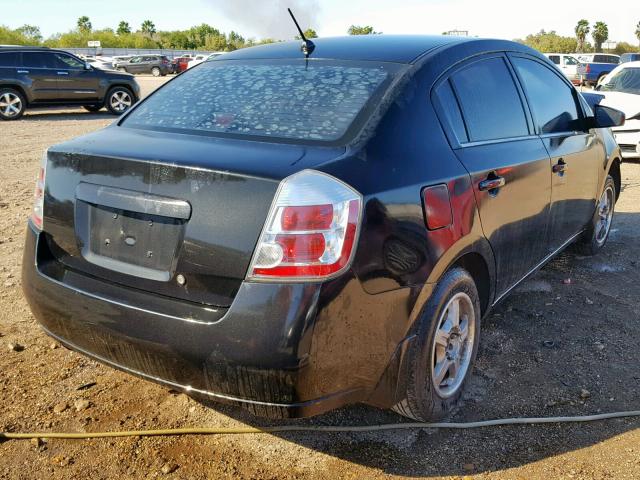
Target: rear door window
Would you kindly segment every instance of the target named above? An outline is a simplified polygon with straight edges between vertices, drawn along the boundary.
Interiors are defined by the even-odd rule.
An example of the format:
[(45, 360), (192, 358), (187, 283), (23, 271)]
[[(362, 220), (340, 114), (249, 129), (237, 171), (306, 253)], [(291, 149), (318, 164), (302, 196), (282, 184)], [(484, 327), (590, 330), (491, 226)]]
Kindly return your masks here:
[[(308, 63), (302, 60), (227, 61), (205, 62), (197, 69), (189, 70), (164, 86), (149, 97), (124, 120), (123, 125), (129, 127), (197, 133), (221, 136), (267, 138), (340, 143), (351, 127), (355, 128), (363, 122), (375, 106), (395, 73), (407, 66), (396, 64), (372, 62), (344, 62), (312, 59)], [(169, 104), (175, 105), (172, 109), (165, 108)]]
[(19, 52), (8, 52), (6, 53), (0, 53), (0, 67), (15, 67), (19, 66)]
[(513, 57), (513, 63), (521, 79), (536, 123), (541, 133), (546, 134), (572, 131), (579, 128), (579, 116), (573, 88), (563, 81), (555, 72), (538, 62), (520, 57)]
[(474, 62), (451, 75), (451, 81), (460, 104), (470, 141), (474, 142), (510, 138), (529, 135), (526, 117), (519, 93), (507, 65), (502, 57), (495, 57)]
[(30, 68), (56, 68), (54, 57), (50, 53), (40, 52), (22, 52), (22, 58), (24, 66)]

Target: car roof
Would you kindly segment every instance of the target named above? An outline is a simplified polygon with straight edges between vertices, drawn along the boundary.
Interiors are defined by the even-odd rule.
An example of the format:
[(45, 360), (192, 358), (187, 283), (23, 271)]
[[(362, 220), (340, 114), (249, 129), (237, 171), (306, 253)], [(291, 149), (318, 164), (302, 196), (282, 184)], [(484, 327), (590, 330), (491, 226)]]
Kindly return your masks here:
[[(373, 35), (314, 38), (315, 49), (309, 58), (319, 58), (341, 60), (379, 61), (402, 63), (411, 63), (427, 52), (436, 48), (448, 45), (474, 41), (474, 38), (453, 36), (401, 35)], [(224, 60), (248, 59), (269, 59), (302, 58), (301, 41), (287, 41), (257, 46), (225, 53)]]
[(622, 69), (631, 68), (640, 68), (640, 61), (633, 61), (629, 62), (623, 63), (618, 66), (618, 68)]

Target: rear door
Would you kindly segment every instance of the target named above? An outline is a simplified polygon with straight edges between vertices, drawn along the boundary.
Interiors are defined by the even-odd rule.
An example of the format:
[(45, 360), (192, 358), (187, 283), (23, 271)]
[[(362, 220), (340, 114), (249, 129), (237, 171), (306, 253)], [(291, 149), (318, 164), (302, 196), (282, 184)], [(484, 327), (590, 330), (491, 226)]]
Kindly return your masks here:
[(17, 73), (20, 80), (30, 86), (33, 96), (33, 101), (40, 102), (48, 102), (56, 100), (59, 94), (58, 87), (57, 74), (53, 57), (48, 52), (40, 51), (33, 51), (29, 52), (22, 52), (21, 66), (17, 68)]
[(540, 263), (546, 253), (551, 189), (550, 160), (542, 142), (534, 133), (528, 112), (523, 103), (523, 98), (506, 57), (499, 53), (471, 61), (456, 69), (439, 87), (445, 95), (450, 88), (460, 107), (465, 129), (459, 132), (460, 144), (456, 151), (458, 157), (470, 173), (480, 214), (483, 230), (491, 245), (496, 259), (498, 296), (503, 294)]
[(93, 69), (89, 70), (85, 69), (85, 64), (77, 58), (67, 54), (55, 52), (50, 54), (54, 57), (58, 79), (59, 99), (63, 101), (73, 101), (94, 100), (98, 100), (99, 76), (99, 72)]
[(550, 223), (550, 240), (549, 247), (552, 252), (561, 247), (584, 228), (594, 214), (599, 174), (604, 162), (605, 154), (604, 146), (594, 131), (583, 131), (584, 117), (578, 101), (576, 90), (551, 68), (535, 59), (513, 55), (512, 62), (520, 78), (530, 106), (536, 129), (550, 156), (552, 165), (552, 193)]

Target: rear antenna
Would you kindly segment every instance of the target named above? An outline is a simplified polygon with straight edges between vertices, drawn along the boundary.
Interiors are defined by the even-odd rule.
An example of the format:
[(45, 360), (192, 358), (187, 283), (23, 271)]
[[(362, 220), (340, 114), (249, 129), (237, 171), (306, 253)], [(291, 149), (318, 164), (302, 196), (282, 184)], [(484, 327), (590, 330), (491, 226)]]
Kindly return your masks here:
[(301, 50), (304, 54), (306, 59), (308, 59), (310, 55), (315, 49), (315, 44), (310, 40), (306, 38), (295, 17), (293, 13), (290, 8), (287, 8), (288, 11), (298, 31), (303, 42), (301, 46)]

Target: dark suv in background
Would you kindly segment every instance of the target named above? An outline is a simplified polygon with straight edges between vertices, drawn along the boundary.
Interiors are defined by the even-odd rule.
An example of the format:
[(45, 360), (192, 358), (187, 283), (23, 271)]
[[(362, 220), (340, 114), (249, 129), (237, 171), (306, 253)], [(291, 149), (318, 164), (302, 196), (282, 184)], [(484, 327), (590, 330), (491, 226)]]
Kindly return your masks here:
[(133, 76), (125, 73), (97, 69), (75, 56), (63, 51), (45, 48), (25, 47), (0, 47), (0, 120), (14, 120), (20, 118), (28, 107), (80, 105), (90, 111), (97, 111), (106, 106), (111, 113), (119, 115), (128, 110), (139, 98), (140, 88)]
[(119, 71), (131, 73), (135, 74), (150, 73), (154, 76), (164, 76), (171, 72), (172, 67), (171, 62), (166, 56), (160, 55), (145, 55), (141, 56), (135, 56), (125, 62), (118, 62), (115, 66)]

